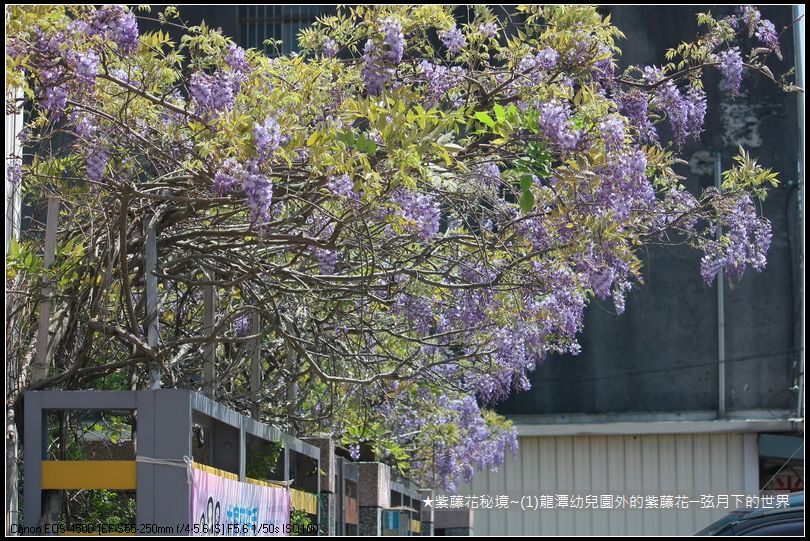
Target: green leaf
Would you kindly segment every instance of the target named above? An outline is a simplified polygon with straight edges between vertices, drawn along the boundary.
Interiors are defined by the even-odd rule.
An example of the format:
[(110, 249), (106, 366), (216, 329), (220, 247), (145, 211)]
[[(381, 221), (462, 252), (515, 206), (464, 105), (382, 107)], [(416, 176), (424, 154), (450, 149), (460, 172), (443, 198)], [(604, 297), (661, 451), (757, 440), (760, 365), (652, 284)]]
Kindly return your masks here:
[(495, 122), (490, 116), (487, 112), (480, 111), (475, 114), (475, 118), (492, 129), (495, 125)]
[(314, 131), (308, 138), (306, 144), (306, 145), (310, 147), (315, 146), (318, 142), (320, 138), (320, 132), (316, 131)]
[(364, 153), (369, 155), (373, 155), (377, 150), (377, 145), (372, 141), (365, 136), (365, 134), (360, 134), (356, 142), (356, 146), (358, 150)]
[(494, 112), (496, 116), (498, 123), (502, 123), (505, 121), (506, 113), (505, 109), (500, 105), (496, 104), (493, 109)]
[(20, 246), (18, 242), (14, 236), (11, 240), (10, 250), (9, 254), (12, 259), (18, 259), (20, 252)]
[(524, 212), (530, 212), (534, 206), (535, 202), (535, 198), (530, 189), (522, 192), (522, 194), (519, 201), (521, 210)]
[(338, 140), (344, 143), (348, 146), (354, 146), (355, 142), (355, 137), (353, 133), (349, 131), (341, 131), (343, 132), (338, 132), (337, 137)]
[(519, 112), (517, 108), (514, 104), (510, 104), (507, 110), (507, 117), (509, 121), (514, 123), (518, 121), (519, 117)]

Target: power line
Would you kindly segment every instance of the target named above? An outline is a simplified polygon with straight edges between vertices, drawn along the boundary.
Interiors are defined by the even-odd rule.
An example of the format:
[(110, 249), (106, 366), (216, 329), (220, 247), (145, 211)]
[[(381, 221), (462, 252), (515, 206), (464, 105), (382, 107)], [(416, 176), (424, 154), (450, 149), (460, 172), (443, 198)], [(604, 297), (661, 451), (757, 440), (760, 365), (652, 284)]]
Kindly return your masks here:
[[(541, 385), (546, 385), (570, 382), (586, 382), (620, 378), (626, 377), (668, 372), (680, 370), (686, 370), (704, 367), (712, 367), (717, 365), (717, 360), (713, 360), (706, 362), (687, 365), (664, 367), (655, 369), (627, 371), (619, 373), (589, 378), (581, 378), (577, 377), (553, 379), (544, 379), (536, 381), (532, 381), (532, 386)], [(747, 361), (761, 359), (766, 359), (803, 351), (804, 348), (792, 348), (778, 352), (757, 354), (724, 359), (726, 363)], [(540, 373), (535, 370), (534, 374)]]

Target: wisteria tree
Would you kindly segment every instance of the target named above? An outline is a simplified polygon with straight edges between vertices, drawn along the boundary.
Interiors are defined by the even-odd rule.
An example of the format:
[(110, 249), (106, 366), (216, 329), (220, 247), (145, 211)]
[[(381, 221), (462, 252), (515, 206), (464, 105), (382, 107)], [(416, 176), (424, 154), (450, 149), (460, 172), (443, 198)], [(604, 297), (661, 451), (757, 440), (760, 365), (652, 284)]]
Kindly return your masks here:
[[(366, 441), (378, 455), (423, 482), (451, 489), (477, 469), (497, 467), (517, 444), (514, 429), (486, 407), (529, 385), (527, 375), (551, 352), (579, 352), (577, 338), (589, 300), (611, 298), (620, 314), (631, 285), (640, 282), (640, 251), (647, 242), (685, 242), (704, 253), (699, 274), (709, 285), (719, 272), (736, 281), (748, 266), (762, 270), (772, 231), (756, 207), (777, 178), (742, 152), (719, 190), (689, 193), (674, 170), (682, 143), (701, 134), (707, 103), (700, 79), (706, 69), (719, 69), (731, 94), (739, 90), (744, 70), (795, 91), (767, 67), (768, 59), (780, 55), (777, 30), (751, 6), (720, 20), (700, 14), (701, 35), (667, 53), (666, 65), (616, 70), (622, 33), (592, 7), (523, 7), (505, 24), (482, 5), (470, 9), (463, 25), (450, 7), (430, 5), (345, 8), (300, 33), (300, 54), (269, 57), (262, 51), (241, 49), (215, 28), (185, 25), (172, 7), (160, 14), (136, 14), (123, 7), (12, 7), (7, 22), (7, 110), (30, 106), (31, 116), (22, 136), (26, 156), (9, 156), (10, 171), (28, 201), (38, 202), (55, 193), (63, 202), (55, 263), (43, 273), (36, 229), (13, 246), (8, 262), (7, 349), (15, 399), (28, 388), (147, 388), (149, 367), (159, 366), (163, 386), (201, 389), (227, 404), (301, 433), (330, 432), (353, 450)], [(44, 285), (54, 291), (48, 375), (40, 382), (31, 382), (38, 302)], [(152, 230), (156, 239), (160, 326), (157, 344), (147, 340), (145, 246)], [(166, 30), (139, 33), (138, 16), (160, 19)], [(205, 324), (205, 288), (216, 295), (216, 320)], [(251, 358), (261, 361), (261, 386), (251, 386)], [(215, 358), (217, 377), (205, 379), (204, 359)]]

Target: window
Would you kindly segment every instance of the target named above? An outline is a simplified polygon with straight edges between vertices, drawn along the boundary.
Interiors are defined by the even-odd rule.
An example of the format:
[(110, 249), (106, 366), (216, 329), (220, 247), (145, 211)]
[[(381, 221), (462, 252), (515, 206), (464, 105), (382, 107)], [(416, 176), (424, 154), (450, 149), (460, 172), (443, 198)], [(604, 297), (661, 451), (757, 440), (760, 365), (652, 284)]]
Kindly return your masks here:
[[(318, 17), (335, 13), (335, 6), (323, 5), (247, 5), (239, 7), (239, 21), (244, 48), (251, 48), (264, 49), (268, 56), (276, 56), (280, 54), (288, 54), (298, 50), (298, 34), (300, 30), (311, 25)], [(268, 39), (283, 40), (282, 44), (278, 50), (272, 46), (265, 46), (264, 41)]]

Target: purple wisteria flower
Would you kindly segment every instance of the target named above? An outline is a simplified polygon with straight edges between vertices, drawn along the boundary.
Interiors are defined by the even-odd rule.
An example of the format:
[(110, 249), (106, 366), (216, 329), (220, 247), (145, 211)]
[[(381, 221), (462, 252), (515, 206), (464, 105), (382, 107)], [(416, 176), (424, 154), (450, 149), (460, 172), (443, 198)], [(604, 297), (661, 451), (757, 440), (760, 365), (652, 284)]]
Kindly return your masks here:
[(337, 42), (331, 38), (327, 38), (322, 46), (322, 54), (327, 58), (333, 58), (337, 55), (339, 48)]
[(751, 5), (746, 5), (741, 7), (742, 11), (741, 17), (743, 22), (749, 30), (749, 36), (753, 35), (761, 19), (760, 11)]
[(449, 91), (462, 83), (464, 79), (464, 70), (459, 66), (448, 67), (433, 63), (427, 60), (422, 60), (420, 64), (422, 68), (424, 77), (427, 82), (428, 88), (428, 98), (426, 104), (429, 107), (436, 105)]
[(430, 194), (420, 193), (404, 190), (400, 190), (392, 199), (401, 207), (401, 216), (406, 220), (410, 222), (411, 227), (415, 229), (422, 240), (428, 243), (438, 233), (440, 222), (440, 209), (439, 205)]
[(620, 117), (615, 116), (611, 116), (601, 121), (599, 128), (608, 151), (616, 151), (621, 149), (624, 143), (624, 123)]
[(40, 95), (40, 105), (47, 111), (49, 116), (54, 120), (60, 119), (64, 113), (67, 104), (68, 92), (68, 87), (63, 78), (64, 74), (64, 68), (58, 65), (53, 67), (42, 70), (40, 74), (41, 78), (42, 87)]
[(364, 46), (363, 65), (361, 72), (366, 92), (372, 96), (377, 96), (381, 94), (386, 84), (393, 75), (393, 70), (385, 65), (381, 54), (378, 48), (370, 38)]
[(20, 187), (22, 180), (22, 164), (19, 159), (14, 159), (10, 160), (7, 160), (7, 168), (6, 177), (9, 183), (15, 188)]
[(626, 117), (630, 123), (638, 132), (640, 141), (645, 142), (654, 142), (658, 140), (658, 136), (649, 116), (649, 102), (646, 94), (636, 89), (621, 93), (617, 98), (619, 109)]
[(699, 218), (693, 212), (699, 207), (699, 203), (695, 197), (685, 189), (679, 188), (672, 188), (666, 195), (663, 202), (666, 210), (663, 216), (663, 221), (662, 226), (665, 227), (673, 224), (685, 230), (689, 231), (693, 230)]
[(405, 45), (405, 39), (399, 21), (392, 17), (387, 17), (382, 21), (381, 29), (384, 35), (382, 42), (386, 49), (385, 57), (386, 61), (395, 66), (401, 62), (403, 57)]
[(706, 110), (706, 96), (704, 90), (692, 86), (687, 92), (686, 96), (683, 95), (673, 81), (670, 80), (656, 88), (655, 104), (660, 110), (668, 115), (673, 134), (673, 138), (677, 145), (681, 145), (690, 137), (697, 139), (702, 131), (704, 118)]
[(490, 39), (496, 37), (498, 32), (498, 25), (494, 22), (488, 22), (480, 25), (478, 29), (481, 34), (486, 38)]
[(454, 25), (451, 29), (439, 32), (439, 38), (453, 56), (457, 55), (466, 45), (466, 38), (458, 26)]
[(570, 151), (574, 149), (579, 141), (580, 135), (578, 132), (574, 131), (569, 122), (571, 115), (571, 111), (569, 106), (560, 102), (550, 102), (541, 107), (538, 123), (540, 131), (556, 146), (564, 151)]
[[(8, 38), (6, 44), (6, 54), (8, 54), (11, 59), (16, 60), (26, 55), (28, 51), (28, 47), (25, 41), (15, 37), (13, 38)], [(23, 67), (18, 65), (14, 68), (21, 71)]]
[(88, 179), (95, 182), (103, 182), (103, 176), (108, 160), (108, 150), (103, 144), (96, 142), (87, 149), (85, 158), (86, 162), (86, 174)]
[(536, 64), (542, 69), (547, 70), (553, 69), (557, 64), (559, 57), (559, 53), (552, 48), (548, 47), (541, 50), (535, 57)]
[(439, 406), (440, 416), (447, 416), (446, 422), (461, 428), (460, 441), (458, 445), (448, 445), (444, 443), (438, 443), (435, 451), (434, 468), (438, 483), (451, 492), (456, 491), (458, 477), (467, 482), (471, 480), (475, 469), (495, 469), (505, 461), (505, 453), (507, 449), (514, 453), (517, 449), (517, 433), (515, 429), (493, 430), (489, 428), (474, 398), (469, 396), (457, 399), (442, 401)]
[(618, 280), (614, 286), (613, 296), (615, 312), (620, 315), (625, 312), (626, 300), (626, 293), (632, 289), (632, 283), (628, 280)]
[(687, 118), (687, 133), (693, 138), (698, 139), (703, 130), (705, 122), (705, 116), (707, 109), (707, 100), (705, 91), (697, 86), (693, 86), (688, 89), (686, 96)]
[(664, 78), (664, 73), (662, 69), (656, 66), (644, 66), (642, 75), (645, 82), (649, 84), (653, 84), (657, 82)]
[(381, 46), (371, 38), (367, 40), (364, 47), (362, 75), (366, 92), (373, 97), (381, 94), (386, 84), (394, 75), (394, 67), (400, 63), (404, 54), (405, 42), (400, 23), (392, 17), (388, 17), (382, 21), (381, 28), (383, 35)]
[(349, 453), (351, 460), (356, 461), (358, 461), (360, 457), (360, 449), (359, 445), (353, 444), (352, 444), (348, 446)]
[[(598, 56), (603, 58), (596, 61), (591, 71), (595, 80), (604, 88), (613, 90), (616, 86), (615, 73), (615, 66), (613, 60), (613, 54), (605, 45), (601, 45), (598, 50)], [(603, 55), (609, 55), (606, 57)]]
[(534, 55), (527, 55), (522, 58), (518, 64), (517, 69), (522, 75), (519, 81), (522, 85), (536, 85), (543, 81), (547, 76), (546, 72), (556, 66), (559, 56), (557, 52), (551, 48), (546, 48)]
[(738, 47), (734, 47), (719, 54), (720, 65), (719, 68), (732, 95), (738, 95), (743, 73), (743, 61)]
[[(449, 491), (455, 491), (459, 480), (469, 481), (476, 470), (496, 470), (505, 460), (507, 452), (516, 453), (518, 448), (517, 433), (513, 427), (490, 424), (473, 396), (457, 396), (437, 395), (424, 388), (418, 388), (416, 399), (419, 404), (431, 403), (430, 409), (419, 407), (410, 400), (388, 399), (374, 407), (376, 413), (390, 423), (400, 446), (409, 443), (411, 434), (422, 434), (430, 431), (425, 429), (438, 426), (457, 426), (457, 437), (450, 441), (443, 438), (431, 439), (428, 443), (430, 450), (430, 461), (414, 461), (411, 466), (437, 485)], [(458, 373), (451, 365), (436, 368), (447, 378), (452, 378)]]
[(755, 206), (748, 195), (742, 195), (737, 201), (730, 213), (720, 219), (727, 232), (723, 236), (724, 241), (707, 240), (704, 247), (704, 255), (701, 261), (701, 275), (707, 285), (711, 285), (716, 275), (722, 270), (731, 282), (739, 282), (748, 264), (758, 271), (765, 269), (767, 261), (765, 255), (771, 243), (772, 233), (770, 222), (758, 216)]
[(100, 57), (93, 49), (82, 52), (71, 51), (67, 58), (73, 68), (78, 79), (81, 85), (89, 87), (93, 85), (100, 69)]
[(201, 72), (192, 73), (189, 83), (189, 93), (197, 113), (204, 116), (217, 112), (232, 109), (240, 87), (238, 77), (221, 70), (212, 75)]
[(257, 152), (261, 160), (265, 160), (273, 155), (285, 141), (281, 132), (281, 128), (277, 120), (272, 117), (267, 117), (262, 123), (254, 123), (253, 131), (256, 144)]
[(53, 34), (47, 34), (40, 28), (35, 28), (34, 31), (35, 35), (35, 39), (33, 47), (34, 51), (42, 55), (51, 57), (60, 55), (61, 48), (66, 43), (66, 36), (64, 32), (57, 32)]
[(98, 130), (98, 125), (92, 115), (88, 114), (82, 114), (74, 110), (70, 116), (70, 122), (74, 125), (74, 130), (77, 136), (86, 142), (90, 142), (94, 137)]
[(339, 257), (339, 251), (335, 250), (319, 248), (315, 247), (313, 250), (317, 259), (319, 271), (322, 274), (334, 274)]
[(779, 41), (775, 26), (772, 22), (766, 19), (762, 19), (760, 11), (753, 6), (746, 5), (741, 8), (742, 12), (740, 18), (748, 31), (748, 37), (755, 36), (764, 46), (776, 53), (777, 57), (781, 59), (782, 57), (779, 45)]
[(580, 65), (589, 62), (593, 54), (592, 40), (589, 38), (575, 40), (567, 50), (565, 56), (565, 61), (570, 64), (575, 65)]
[(245, 171), (234, 157), (225, 160), (221, 167), (215, 174), (214, 181), (212, 187), (212, 191), (220, 195), (224, 195), (242, 186), (245, 178)]
[(243, 337), (248, 335), (249, 331), (249, 320), (247, 316), (241, 316), (233, 321), (233, 328), (234, 334), (238, 337)]
[(768, 20), (762, 20), (759, 25), (755, 33), (755, 35), (761, 43), (773, 51), (776, 52), (778, 57), (781, 58), (781, 54), (779, 48), (779, 39), (774, 24)]
[(262, 173), (255, 161), (248, 164), (247, 172), (244, 176), (243, 188), (247, 196), (247, 205), (251, 210), (253, 222), (268, 222), (271, 218), (269, 211), (272, 203), (273, 189), (273, 185), (272, 180)]
[(243, 48), (231, 43), (228, 48), (225, 58), (225, 62), (230, 68), (236, 72), (243, 73), (249, 71), (249, 65), (246, 59), (246, 52)]
[(391, 308), (393, 314), (402, 316), (409, 326), (415, 330), (419, 335), (424, 336), (428, 335), (434, 323), (433, 306), (429, 300), (422, 297), (405, 292), (402, 292), (396, 295), (395, 300)]
[(54, 120), (58, 120), (62, 115), (67, 104), (68, 90), (65, 85), (56, 85), (44, 88), (41, 102), (43, 106)]
[(338, 197), (344, 197), (354, 201), (359, 200), (359, 194), (354, 191), (354, 184), (348, 174), (344, 174), (330, 177), (327, 181), (327, 188), (332, 194)]
[(497, 190), (501, 184), (501, 173), (497, 164), (493, 162), (489, 162), (479, 166), (475, 172), (478, 179), (480, 179), (480, 184), (490, 189)]
[(596, 169), (602, 180), (594, 192), (594, 212), (609, 214), (619, 223), (623, 223), (631, 214), (633, 210), (646, 209), (652, 210), (655, 202), (655, 192), (646, 175), (647, 158), (645, 153), (640, 150), (630, 148), (620, 152), (613, 152), (608, 155), (605, 166)]
[(115, 43), (120, 51), (124, 53), (131, 53), (137, 48), (139, 32), (134, 14), (120, 5), (108, 5), (95, 11), (88, 29), (92, 35), (104, 35)]
[(529, 216), (517, 222), (516, 227), (518, 232), (532, 244), (533, 249), (538, 250), (542, 250), (548, 247), (551, 242), (551, 237), (542, 216)]

